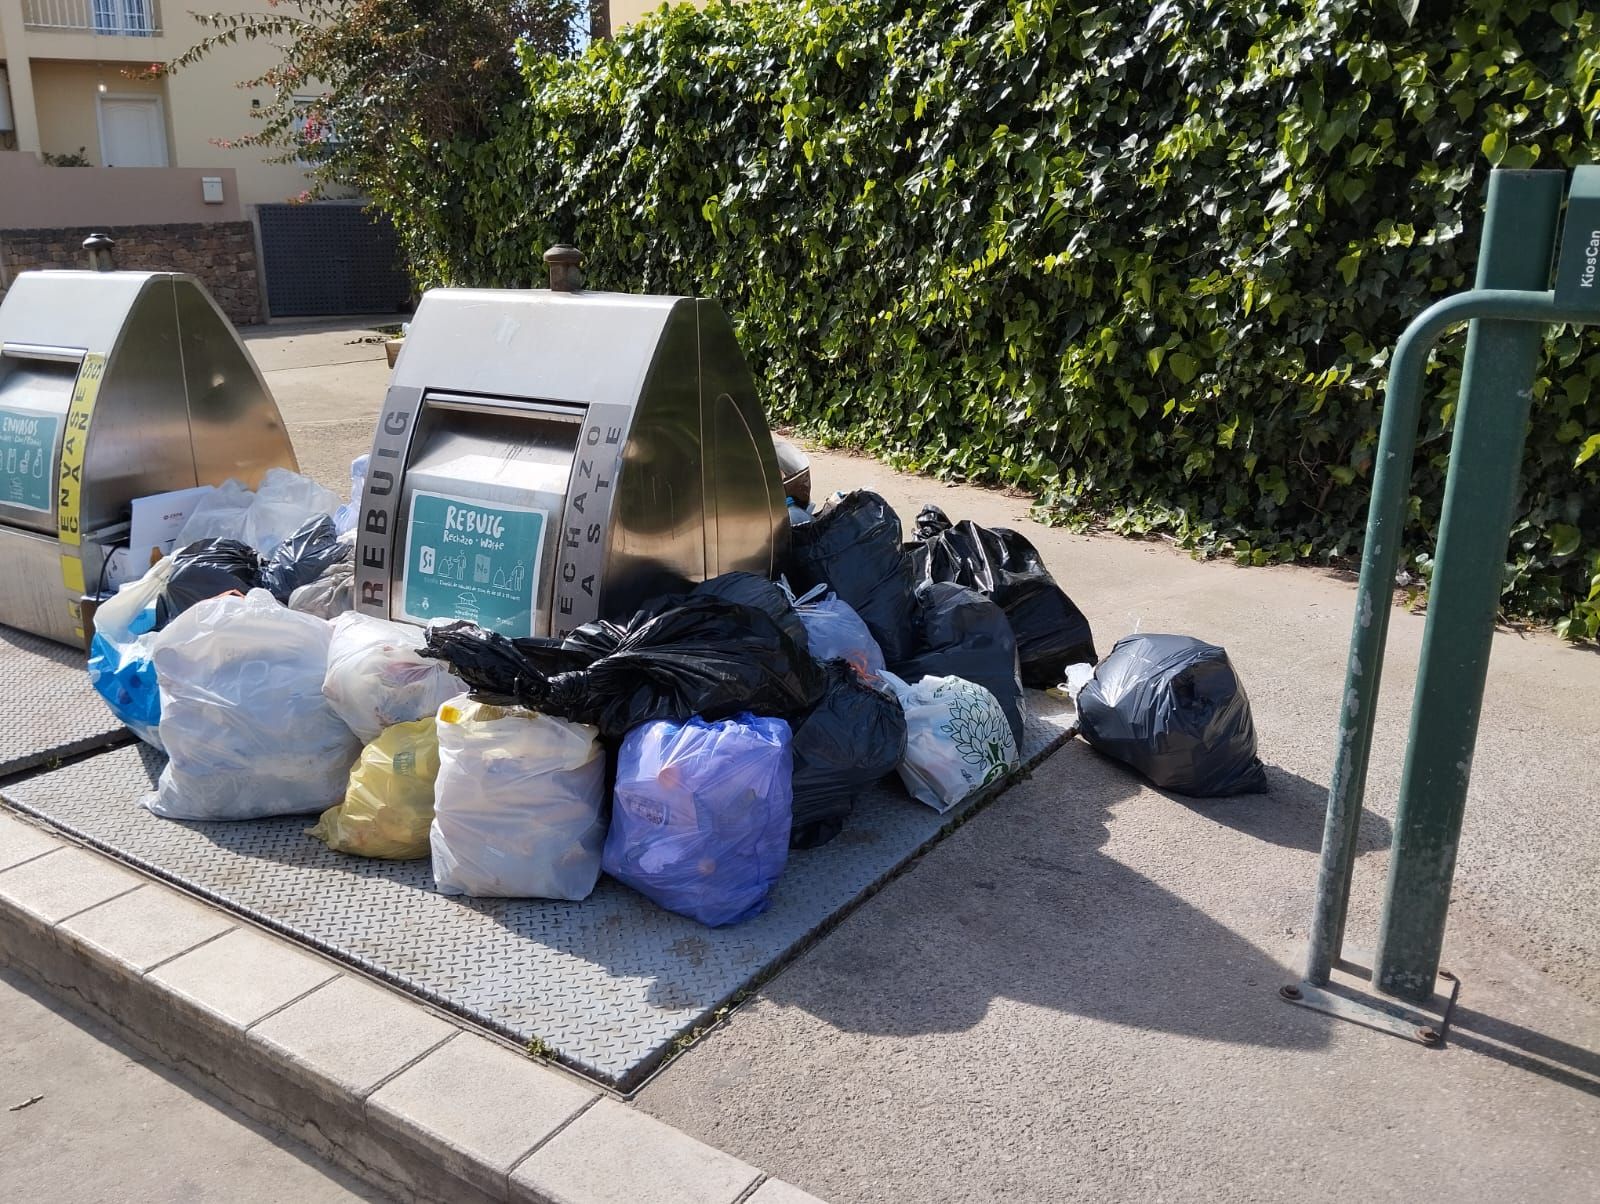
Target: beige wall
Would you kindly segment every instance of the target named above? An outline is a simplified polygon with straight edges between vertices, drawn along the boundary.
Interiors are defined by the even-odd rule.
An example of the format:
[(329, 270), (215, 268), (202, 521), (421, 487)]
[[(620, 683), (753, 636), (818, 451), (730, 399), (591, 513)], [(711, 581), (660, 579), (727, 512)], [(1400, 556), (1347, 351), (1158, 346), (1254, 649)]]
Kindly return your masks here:
[[(42, 60), (32, 62), (33, 85), (39, 124), (40, 150), (55, 154), (72, 154), (82, 147), (86, 156), (96, 167), (103, 163), (97, 117), (98, 86), (103, 82), (109, 95), (163, 95), (162, 81), (138, 80), (122, 77), (120, 65)], [(173, 154), (170, 117), (168, 112), (168, 163), (173, 164), (180, 162)]]
[[(636, 21), (642, 16), (661, 7), (663, 0), (610, 0), (610, 12), (612, 28), (616, 30)], [(698, 8), (704, 8), (707, 0), (686, 0)], [(673, 4), (683, 0), (672, 0)]]
[[(265, 41), (242, 41), (236, 45), (220, 48), (193, 66), (187, 67), (167, 79), (174, 162), (181, 164), (213, 164), (236, 169), (242, 199), (246, 205), (278, 202), (293, 198), (309, 186), (305, 171), (299, 165), (267, 162), (277, 152), (251, 148), (220, 148), (212, 141), (234, 139), (256, 132), (259, 123), (252, 118), (251, 99), (267, 104), (271, 96), (265, 88), (240, 89), (239, 82), (256, 77), (281, 62), (281, 50)], [(265, 0), (207, 0), (203, 5), (171, 0), (162, 6), (166, 38), (174, 56), (200, 41), (206, 34), (189, 10), (211, 12), (272, 11)]]
[[(237, 182), (231, 169), (187, 168), (46, 168), (32, 153), (0, 152), (0, 228), (31, 229), (98, 225), (114, 228), (127, 226), (238, 221), (241, 217)], [(208, 204), (203, 201), (201, 180), (208, 175), (222, 179), (224, 202)]]
[(157, 92), (163, 96), (170, 163), (175, 166), (233, 168), (237, 173), (239, 194), (245, 205), (282, 201), (298, 196), (310, 183), (300, 165), (268, 162), (277, 151), (217, 146), (255, 131), (250, 100), (269, 101), (266, 89), (240, 89), (238, 82), (259, 76), (282, 60), (276, 46), (258, 40), (219, 48), (199, 63), (159, 82), (123, 79), (122, 70), (177, 57), (206, 36), (189, 10), (272, 13), (270, 0), (166, 0), (159, 6), (163, 33), (153, 38), (101, 37), (85, 32), (47, 32), (23, 28), (19, 0), (0, 0), (0, 32), (11, 69), (13, 102), (27, 86), (27, 62), (14, 62), (26, 53), (32, 68), (31, 104), (19, 105), (19, 131), (37, 111), (38, 148), (26, 136), (18, 138), (18, 149), (70, 154), (82, 146), (93, 163), (101, 162), (95, 96), (103, 78), (110, 93)]

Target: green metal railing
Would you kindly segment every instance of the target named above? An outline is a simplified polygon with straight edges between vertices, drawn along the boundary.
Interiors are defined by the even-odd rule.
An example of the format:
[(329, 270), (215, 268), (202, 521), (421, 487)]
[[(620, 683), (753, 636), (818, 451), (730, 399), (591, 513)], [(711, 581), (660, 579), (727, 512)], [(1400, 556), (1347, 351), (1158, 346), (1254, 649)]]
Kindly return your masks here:
[[(1566, 173), (1497, 171), (1491, 174), (1475, 289), (1438, 301), (1410, 324), (1396, 345), (1388, 378), (1327, 813), (1305, 982), (1282, 993), (1294, 1001), (1349, 1015), (1349, 1005), (1327, 1006), (1327, 987), (1343, 938), (1387, 633), (1413, 467), (1426, 365), (1434, 343), (1454, 325), (1470, 323), (1422, 647), (1373, 977), (1379, 992), (1417, 1003), (1433, 997), (1519, 478), (1524, 443), (1544, 327), (1600, 321), (1595, 295), (1595, 261), (1584, 252), (1600, 239), (1600, 168), (1580, 168), (1575, 176), (1557, 290), (1548, 292)], [(1415, 1030), (1427, 1041), (1438, 1037), (1427, 1027)]]

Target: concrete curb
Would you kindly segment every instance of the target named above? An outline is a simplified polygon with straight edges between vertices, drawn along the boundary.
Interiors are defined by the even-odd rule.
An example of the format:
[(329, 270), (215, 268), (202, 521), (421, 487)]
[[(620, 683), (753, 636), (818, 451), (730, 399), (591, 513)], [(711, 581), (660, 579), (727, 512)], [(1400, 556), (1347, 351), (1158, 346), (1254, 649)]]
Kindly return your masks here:
[(173, 1067), (249, 1116), (293, 1137), (397, 1199), (455, 1204), (743, 1204), (821, 1204), (815, 1198), (605, 1095), (593, 1086), (536, 1062), (376, 983), (5, 811), (0, 814), (0, 959), (104, 1022), (137, 1048)]

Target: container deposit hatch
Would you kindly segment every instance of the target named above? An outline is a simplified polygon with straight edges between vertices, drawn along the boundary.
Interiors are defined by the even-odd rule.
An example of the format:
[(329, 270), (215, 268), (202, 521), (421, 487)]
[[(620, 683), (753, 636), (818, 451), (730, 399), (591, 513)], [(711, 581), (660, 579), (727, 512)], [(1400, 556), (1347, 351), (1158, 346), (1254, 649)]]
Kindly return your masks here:
[(375, 434), (360, 523), (356, 583), (358, 608), (380, 617), (424, 623), (437, 619), (466, 619), (508, 636), (558, 636), (597, 618), (626, 619), (642, 602), (718, 574), (741, 569), (772, 577), (787, 552), (789, 525), (776, 455), (751, 377), (725, 314), (711, 299), (582, 291), (578, 286), (579, 254), (569, 247), (551, 250), (552, 288), (536, 290), (437, 289), (425, 294), (404, 344)]
[[(236, 478), (252, 489), (271, 466), (297, 467), (291, 443), (263, 379), (233, 328), (197, 280), (179, 273), (45, 270), (18, 274), (0, 306), (0, 565), (0, 622), (64, 644), (83, 644), (82, 599), (111, 584), (114, 558), (128, 540), (132, 499)], [(85, 243), (109, 268), (110, 240), (97, 235)], [(128, 565), (135, 577), (144, 567)]]

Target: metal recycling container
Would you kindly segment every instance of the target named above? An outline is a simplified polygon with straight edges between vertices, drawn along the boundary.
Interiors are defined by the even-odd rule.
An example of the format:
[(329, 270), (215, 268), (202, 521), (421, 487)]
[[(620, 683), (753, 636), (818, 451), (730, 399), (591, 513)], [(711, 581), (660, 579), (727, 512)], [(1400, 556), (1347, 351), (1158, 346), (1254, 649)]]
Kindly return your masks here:
[(624, 619), (646, 600), (735, 569), (771, 576), (786, 556), (789, 526), (776, 455), (751, 376), (723, 310), (711, 299), (582, 291), (578, 252), (562, 246), (547, 252), (552, 288), (523, 290), (435, 289), (425, 294), (409, 326), (375, 434), (358, 525), (356, 608), (368, 614), (421, 624), (437, 619), (466, 619), (509, 636), (558, 636), (597, 618)]
[(166, 272), (41, 270), (17, 274), (0, 305), (0, 622), (67, 644), (83, 644), (82, 600), (104, 588), (110, 556), (128, 540), (132, 499), (236, 478), (251, 488), (271, 466), (296, 467), (294, 452), (275, 403), (239, 336), (201, 285), (189, 275)]

